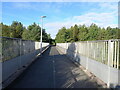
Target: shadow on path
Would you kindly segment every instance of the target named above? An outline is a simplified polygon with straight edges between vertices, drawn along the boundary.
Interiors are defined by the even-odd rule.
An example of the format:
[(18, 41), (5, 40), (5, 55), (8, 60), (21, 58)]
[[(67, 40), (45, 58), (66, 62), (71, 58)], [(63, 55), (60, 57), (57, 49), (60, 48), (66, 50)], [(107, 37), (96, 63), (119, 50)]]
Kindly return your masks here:
[(56, 47), (52, 46), (54, 47), (50, 47), (45, 53), (33, 63), (11, 84), (6, 88), (93, 88), (102, 87), (99, 85), (97, 85), (96, 81), (87, 76), (85, 73), (64, 55), (60, 55), (56, 48)]

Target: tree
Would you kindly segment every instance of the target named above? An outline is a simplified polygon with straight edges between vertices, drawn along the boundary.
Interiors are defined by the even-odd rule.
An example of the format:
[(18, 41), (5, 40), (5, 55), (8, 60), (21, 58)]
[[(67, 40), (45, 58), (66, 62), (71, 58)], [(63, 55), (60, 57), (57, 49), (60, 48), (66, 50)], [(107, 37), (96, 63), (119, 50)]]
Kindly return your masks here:
[[(40, 41), (41, 33), (41, 27), (35, 23), (34, 23), (30, 25), (29, 25), (26, 31), (25, 29), (22, 35), (22, 38), (26, 40), (29, 40)], [(42, 41), (45, 42), (49, 42), (48, 35), (45, 30), (44, 28), (42, 31)]]
[(74, 28), (73, 29), (73, 41), (78, 41), (78, 37), (79, 29), (77, 25), (75, 24)]
[(84, 41), (87, 40), (88, 36), (88, 28), (84, 25), (80, 25), (79, 28), (78, 40), (80, 41)]
[(107, 38), (106, 39), (107, 33), (106, 31), (105, 28), (101, 28), (103, 29), (99, 28), (98, 35), (97, 36), (97, 40), (106, 40)]
[(96, 40), (103, 40), (116, 39), (120, 38), (120, 34), (119, 33), (120, 29), (116, 28), (107, 27), (106, 29), (104, 28), (99, 27), (95, 24), (92, 24), (88, 27), (87, 27), (84, 25), (78, 25), (80, 26), (76, 25), (72, 26), (71, 27), (67, 29), (64, 27), (59, 30), (57, 34), (55, 39), (57, 43), (72, 42), (81, 41)]
[(10, 36), (10, 37), (15, 38), (22, 38), (23, 29), (24, 29), (22, 24), (20, 23), (22, 22), (13, 21), (10, 27), (10, 31), (11, 29), (10, 33), (11, 31)]
[(88, 40), (97, 40), (98, 30), (98, 26), (95, 24), (91, 24), (90, 28), (89, 26), (88, 35)]
[[(29, 40), (40, 41), (41, 29), (41, 27), (35, 23), (33, 23), (33, 24), (28, 26), (28, 28), (24, 27), (22, 23), (21, 22), (13, 21), (11, 25), (9, 26), (2, 23), (0, 23), (1, 29), (2, 27), (1, 33), (2, 31), (2, 35), (0, 36), (15, 38), (21, 38), (25, 40)], [(50, 35), (48, 39), (48, 35), (45, 30), (44, 28), (42, 31), (43, 38), (42, 36), (43, 42), (49, 42)]]
[(25, 27), (22, 34), (22, 39), (27, 40), (31, 39), (29, 37), (30, 32), (29, 34), (29, 32)]
[(57, 34), (55, 39), (57, 43), (62, 42), (66, 42), (66, 35), (67, 37), (66, 33), (66, 29), (67, 28), (63, 27), (59, 30), (58, 34)]
[(6, 37), (10, 37), (10, 27), (7, 25), (3, 25), (5, 24), (1, 23), (2, 31), (1, 30), (2, 35), (0, 36)]

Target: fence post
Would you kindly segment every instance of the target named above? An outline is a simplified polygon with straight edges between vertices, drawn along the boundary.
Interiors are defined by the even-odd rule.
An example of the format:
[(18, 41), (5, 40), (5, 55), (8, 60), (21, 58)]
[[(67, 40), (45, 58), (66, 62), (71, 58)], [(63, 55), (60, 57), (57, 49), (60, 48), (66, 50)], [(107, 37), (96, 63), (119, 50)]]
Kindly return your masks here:
[(89, 42), (87, 40), (87, 51), (88, 49), (87, 55), (87, 59), (86, 66), (86, 70), (88, 70), (88, 64), (89, 52)]
[(22, 57), (21, 53), (22, 45), (22, 40), (20, 38), (20, 57), (19, 68), (21, 68), (21, 55)]
[(108, 42), (108, 80), (107, 87), (110, 87), (110, 66), (113, 66), (113, 53), (114, 47), (113, 49), (114, 45), (114, 42), (110, 40)]
[(119, 57), (120, 51), (120, 44), (119, 43), (120, 41), (118, 39), (118, 43), (117, 47), (118, 45), (117, 50), (117, 69), (119, 69), (119, 63), (120, 55)]

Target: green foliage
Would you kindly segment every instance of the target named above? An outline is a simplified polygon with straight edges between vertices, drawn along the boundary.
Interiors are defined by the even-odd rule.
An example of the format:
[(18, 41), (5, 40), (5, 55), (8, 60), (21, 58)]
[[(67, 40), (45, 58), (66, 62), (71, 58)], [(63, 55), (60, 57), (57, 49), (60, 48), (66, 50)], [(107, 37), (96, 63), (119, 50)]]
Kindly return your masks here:
[(73, 41), (78, 41), (78, 37), (79, 29), (77, 25), (75, 25), (73, 29)]
[(2, 34), (1, 36), (8, 37), (10, 37), (10, 27), (6, 25), (5, 26), (2, 22), (0, 25), (2, 29), (0, 29)]
[(57, 34), (55, 39), (57, 43), (71, 42), (82, 41), (97, 40), (105, 40), (114, 39), (118, 39), (120, 38), (120, 34), (119, 33), (120, 29), (116, 28), (118, 27), (114, 28), (109, 27), (105, 28), (107, 29), (99, 27), (95, 24), (92, 24), (88, 27), (87, 27), (84, 25), (78, 25), (80, 26), (76, 25), (69, 27), (71, 28), (66, 29), (65, 27), (61, 28)]
[(80, 26), (79, 27), (79, 32), (78, 37), (78, 41), (83, 41), (87, 40), (88, 36), (88, 28), (84, 25)]
[(26, 30), (25, 29), (22, 35), (22, 38), (26, 40), (29, 40), (40, 41), (40, 32), (41, 28), (35, 23), (34, 22), (31, 26), (30, 24)]
[(56, 41), (57, 43), (62, 42), (66, 42), (67, 33), (66, 32), (66, 28), (64, 26), (63, 28), (59, 30), (58, 34), (56, 36)]
[[(2, 36), (4, 37), (19, 38), (26, 40), (29, 40), (40, 41), (41, 29), (41, 27), (35, 23), (33, 23), (33, 24), (28, 26), (28, 28), (24, 27), (22, 23), (21, 22), (13, 21), (11, 25), (9, 26), (2, 23), (0, 23), (0, 25), (2, 28)], [(42, 36), (43, 42), (49, 42), (49, 38), (51, 38), (50, 35), (48, 35), (45, 31), (45, 30), (44, 28), (42, 32), (43, 38)]]
[(10, 37), (15, 38), (22, 38), (23, 28), (23, 24), (21, 22), (13, 21), (10, 27), (10, 33), (11, 31), (10, 36)]

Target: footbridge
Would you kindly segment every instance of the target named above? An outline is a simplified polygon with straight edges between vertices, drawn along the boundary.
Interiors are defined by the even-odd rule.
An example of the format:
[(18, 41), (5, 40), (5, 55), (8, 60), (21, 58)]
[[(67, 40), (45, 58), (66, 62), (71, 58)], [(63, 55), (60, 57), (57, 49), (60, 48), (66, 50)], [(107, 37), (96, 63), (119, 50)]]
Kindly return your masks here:
[(120, 41), (119, 39), (111, 40), (89, 41), (83, 41), (72, 43), (57, 43), (56, 46), (52, 46), (47, 43), (42, 42), (42, 53), (40, 53), (40, 42), (36, 42), (28, 40), (24, 40), (13, 38), (0, 37), (0, 43), (0, 83), (1, 89), (14, 88), (111, 88), (119, 88), (120, 84)]

